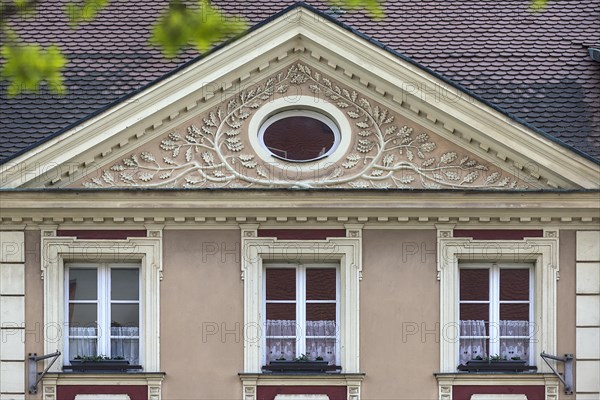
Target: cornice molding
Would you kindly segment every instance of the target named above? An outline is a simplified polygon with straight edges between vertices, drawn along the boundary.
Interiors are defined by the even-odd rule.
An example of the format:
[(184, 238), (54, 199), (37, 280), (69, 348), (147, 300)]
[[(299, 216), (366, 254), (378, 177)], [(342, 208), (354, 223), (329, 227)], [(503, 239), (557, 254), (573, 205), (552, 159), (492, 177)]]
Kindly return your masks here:
[(161, 192), (124, 190), (120, 191), (67, 191), (63, 192), (25, 191), (4, 191), (0, 197), (1, 223), (3, 228), (19, 225), (35, 226), (60, 225), (63, 230), (69, 227), (109, 227), (117, 229), (150, 224), (165, 225), (165, 229), (176, 229), (186, 227), (207, 229), (236, 227), (240, 224), (259, 224), (263, 227), (324, 226), (342, 227), (346, 224), (365, 224), (365, 230), (377, 227), (432, 227), (436, 224), (455, 224), (459, 227), (476, 226), (493, 228), (497, 227), (546, 228), (551, 227), (590, 228), (598, 225), (600, 204), (599, 192), (569, 193), (502, 193), (419, 192), (319, 191), (246, 191), (242, 197), (238, 191), (187, 191)]

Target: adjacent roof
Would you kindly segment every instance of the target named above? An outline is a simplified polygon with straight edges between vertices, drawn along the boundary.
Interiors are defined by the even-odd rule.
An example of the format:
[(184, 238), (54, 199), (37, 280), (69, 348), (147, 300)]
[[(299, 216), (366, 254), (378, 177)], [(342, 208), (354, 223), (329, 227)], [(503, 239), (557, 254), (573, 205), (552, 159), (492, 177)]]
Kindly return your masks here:
[[(598, 159), (600, 155), (600, 64), (590, 59), (587, 47), (600, 47), (600, 0), (552, 1), (543, 13), (531, 13), (528, 0), (397, 0), (385, 3), (386, 19), (375, 21), (358, 12), (341, 12), (317, 2), (309, 3), (339, 21), (386, 46), (390, 50), (401, 53), (472, 91), (489, 102), (578, 150)], [(175, 60), (165, 60), (158, 50), (148, 45), (149, 28), (168, 3), (164, 0), (112, 2), (94, 21), (71, 31), (67, 24), (63, 9), (64, 0), (42, 0), (39, 14), (32, 18), (15, 20), (12, 24), (23, 38), (44, 44), (59, 43), (69, 60), (66, 75), (69, 94), (62, 98), (44, 92), (8, 100), (3, 93), (0, 105), (0, 163), (6, 161), (42, 140), (58, 133), (134, 91), (165, 75), (178, 66), (198, 56), (190, 50)], [(226, 12), (243, 16), (258, 24), (294, 2), (282, 0), (251, 2), (212, 0)]]

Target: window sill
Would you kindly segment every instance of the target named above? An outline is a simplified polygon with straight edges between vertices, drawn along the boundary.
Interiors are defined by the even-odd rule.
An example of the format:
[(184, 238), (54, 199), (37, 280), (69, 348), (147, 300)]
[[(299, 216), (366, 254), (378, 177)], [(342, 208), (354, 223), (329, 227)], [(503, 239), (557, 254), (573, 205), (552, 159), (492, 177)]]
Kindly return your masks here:
[(238, 373), (243, 385), (266, 386), (278, 385), (283, 386), (304, 386), (308, 385), (321, 386), (325, 385), (330, 386), (347, 386), (360, 385), (366, 374), (364, 373), (345, 373), (338, 371), (333, 371), (322, 373), (302, 372), (288, 373), (274, 372), (254, 373)]
[(525, 361), (514, 361), (510, 360), (494, 361), (489, 362), (484, 360), (478, 361), (479, 360), (473, 361), (467, 361), (466, 365), (462, 364), (457, 367), (457, 370), (462, 372), (475, 373), (487, 372), (492, 373), (520, 373), (533, 371), (534, 372), (538, 371), (536, 366), (525, 365)]
[(48, 372), (42, 380), (44, 385), (137, 385), (153, 385), (160, 384), (164, 378), (165, 372), (144, 372), (140, 371), (122, 372), (116, 372), (112, 371), (100, 372), (97, 371), (91, 372), (71, 371), (67, 372)]
[(133, 370), (140, 371), (144, 368), (140, 365), (132, 365), (128, 363), (108, 362), (84, 362), (80, 363), (72, 363), (71, 365), (67, 365), (63, 366), (63, 371), (84, 372), (113, 372), (128, 373)]
[(559, 383), (558, 378), (552, 373), (528, 372), (470, 372), (456, 372), (452, 373), (433, 373), (439, 385), (467, 385), (471, 384), (482, 385), (550, 385)]
[(273, 361), (269, 364), (262, 367), (263, 373), (316, 373), (341, 372), (341, 367), (333, 365), (329, 366), (327, 362), (323, 361)]

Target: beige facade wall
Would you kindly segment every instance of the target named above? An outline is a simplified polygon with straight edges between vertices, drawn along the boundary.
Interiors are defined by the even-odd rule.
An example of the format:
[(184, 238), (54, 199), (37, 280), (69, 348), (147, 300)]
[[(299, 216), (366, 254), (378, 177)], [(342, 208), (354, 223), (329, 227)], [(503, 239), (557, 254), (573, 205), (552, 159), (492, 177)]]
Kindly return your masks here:
[[(164, 235), (164, 277), (161, 283), (161, 368), (168, 373), (163, 383), (163, 398), (233, 399), (241, 396), (241, 386), (237, 373), (243, 369), (243, 304), (239, 257), (239, 234), (238, 230), (190, 231), (165, 230)], [(433, 374), (439, 367), (439, 297), (436, 276), (435, 230), (364, 230), (364, 269), (361, 284), (361, 370), (367, 374), (363, 383), (362, 394), (364, 399), (385, 398), (435, 398), (438, 392)]]
[[(25, 231), (25, 238), (26, 257), (25, 262), (25, 286), (27, 295), (25, 302), (25, 322), (27, 329), (24, 339), (25, 343), (25, 354), (36, 353), (39, 355), (44, 355), (44, 343), (43, 298), (43, 281), (41, 278), (41, 270), (40, 231)], [(26, 393), (26, 399), (42, 399), (41, 383), (38, 386), (38, 394), (34, 395)], [(38, 365), (38, 370), (43, 370), (43, 364), (41, 361)]]
[[(243, 283), (240, 277), (240, 234), (237, 229), (219, 230), (168, 230), (164, 230), (164, 266), (161, 286), (161, 371), (167, 372), (162, 389), (163, 399), (235, 399), (241, 396), (242, 387), (237, 374), (243, 370)], [(439, 368), (439, 338), (439, 283), (436, 278), (436, 230), (376, 230), (364, 229), (363, 234), (363, 278), (360, 283), (361, 299), (361, 320), (360, 333), (361, 371), (366, 373), (362, 388), (362, 399), (437, 399), (437, 384), (433, 375)], [(584, 341), (598, 327), (578, 326), (576, 340), (576, 296), (597, 296), (586, 292), (589, 280), (576, 279), (576, 272), (586, 271), (596, 265), (594, 261), (576, 261), (576, 232), (563, 230), (560, 234), (560, 279), (558, 283), (558, 355), (575, 352), (576, 342)], [(27, 294), (25, 302), (25, 353), (43, 353), (43, 282), (40, 278), (39, 231), (25, 231), (24, 289)], [(597, 357), (581, 353), (591, 348), (577, 346), (578, 364), (594, 363)], [(40, 395), (26, 395), (25, 398), (39, 399)], [(561, 399), (575, 398), (561, 394)]]
[(163, 383), (163, 399), (241, 399), (242, 387), (238, 374), (243, 368), (243, 283), (240, 277), (240, 234), (237, 230), (164, 230), (164, 255), (163, 278), (161, 282), (161, 369), (167, 373)]
[(360, 334), (361, 370), (366, 373), (362, 389), (362, 399), (437, 399), (437, 385), (433, 373), (439, 370), (439, 339), (439, 283), (436, 278), (436, 230), (363, 230), (363, 278), (361, 282), (361, 329)]

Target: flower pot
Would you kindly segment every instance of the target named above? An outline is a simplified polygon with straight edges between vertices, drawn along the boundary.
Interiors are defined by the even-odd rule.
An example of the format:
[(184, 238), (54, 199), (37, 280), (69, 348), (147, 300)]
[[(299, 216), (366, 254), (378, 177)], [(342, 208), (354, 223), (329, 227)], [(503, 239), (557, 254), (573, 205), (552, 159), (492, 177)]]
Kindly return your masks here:
[(271, 361), (267, 367), (268, 370), (275, 372), (325, 372), (328, 367), (328, 361), (282, 361), (274, 360), (276, 361)]
[(537, 370), (537, 367), (526, 365), (526, 360), (470, 360), (464, 365), (460, 365), (458, 369), (461, 371), (476, 372), (520, 372), (530, 370)]
[(130, 369), (138, 369), (137, 366), (130, 366), (129, 361), (125, 360), (100, 360), (96, 361), (84, 360), (70, 360), (71, 366), (66, 366), (66, 369), (70, 369), (74, 371), (124, 371)]

